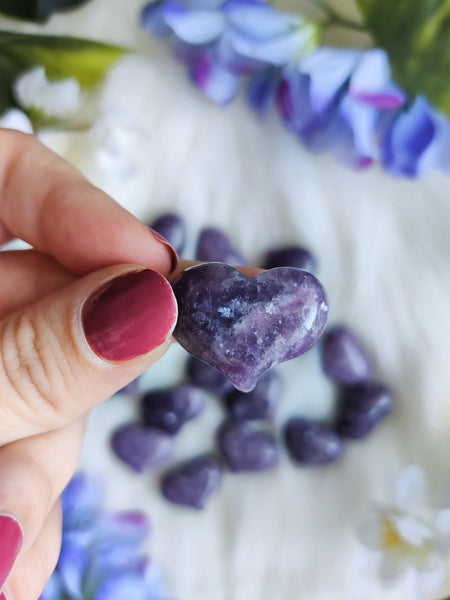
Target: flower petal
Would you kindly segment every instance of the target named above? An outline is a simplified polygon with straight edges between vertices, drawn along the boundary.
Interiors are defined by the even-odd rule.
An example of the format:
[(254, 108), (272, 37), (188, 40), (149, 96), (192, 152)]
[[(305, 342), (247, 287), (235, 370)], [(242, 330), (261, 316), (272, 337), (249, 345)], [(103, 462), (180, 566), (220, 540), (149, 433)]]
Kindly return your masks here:
[(220, 105), (227, 105), (236, 96), (239, 90), (240, 82), (240, 78), (224, 69), (209, 57), (205, 55), (191, 66), (190, 74), (193, 81), (202, 91), (206, 96), (215, 102)]
[(283, 78), (279, 86), (277, 96), (277, 105), (283, 119), (288, 128), (299, 133), (316, 117), (311, 108), (309, 95), (310, 83), (310, 78), (302, 73), (295, 66), (284, 70)]
[(376, 512), (368, 515), (357, 525), (356, 532), (357, 537), (364, 546), (374, 551), (379, 551), (382, 549), (381, 544), (381, 529), (382, 525), (380, 515)]
[(60, 600), (63, 596), (63, 588), (61, 580), (59, 573), (55, 571), (47, 582), (45, 587), (39, 599), (40, 600)]
[(0, 119), (0, 127), (5, 128), (17, 130), (26, 133), (33, 134), (33, 127), (28, 117), (24, 112), (20, 110), (15, 108), (11, 108), (2, 115)]
[(383, 163), (387, 170), (396, 175), (415, 177), (424, 173), (437, 163), (439, 158), (437, 151), (438, 147), (433, 145), (437, 139), (437, 128), (433, 111), (427, 101), (421, 97), (417, 97), (414, 103), (409, 110), (399, 113), (388, 130), (383, 141)]
[(223, 15), (216, 11), (204, 10), (188, 10), (182, 4), (171, 1), (167, 1), (164, 7), (164, 19), (167, 24), (181, 40), (190, 44), (202, 44), (209, 43), (217, 39), (225, 31), (225, 19)]
[(441, 138), (440, 142), (439, 163), (438, 165), (440, 169), (442, 169), (445, 174), (450, 174), (450, 123), (446, 119), (445, 122), (441, 123)]
[(406, 515), (399, 514), (401, 515), (391, 515), (390, 520), (391, 523), (400, 536), (408, 545), (416, 547), (421, 547), (433, 539), (433, 532), (429, 526), (410, 515), (404, 514)]
[(141, 12), (141, 27), (145, 32), (156, 35), (160, 37), (166, 37), (170, 35), (172, 31), (165, 21), (164, 16), (164, 0), (155, 0), (144, 6)]
[(406, 93), (392, 83), (388, 56), (384, 50), (379, 49), (367, 50), (362, 54), (361, 58), (352, 75), (349, 88), (350, 95), (356, 99), (366, 103), (370, 104), (379, 109), (392, 109), (397, 108), (405, 104), (407, 97)]
[(73, 115), (81, 108), (81, 88), (77, 79), (73, 78), (69, 78), (57, 81), (48, 81), (44, 67), (39, 67), (34, 68), (18, 77), (15, 81), (13, 87), (14, 95), (18, 103), (25, 108), (36, 108), (42, 111), (47, 115), (62, 119)]
[(94, 596), (93, 600), (124, 600), (128, 599), (137, 600), (149, 600), (146, 587), (147, 588), (145, 580), (137, 573), (132, 571), (117, 571), (106, 576), (99, 586)]
[(358, 155), (364, 159), (375, 159), (378, 153), (376, 123), (377, 123), (378, 112), (373, 108), (356, 101), (347, 95), (343, 99), (338, 108), (338, 113), (348, 126), (352, 134), (354, 147)]
[(157, 600), (166, 598), (166, 592), (164, 582), (161, 571), (157, 565), (152, 561), (148, 559), (144, 565), (143, 564), (142, 570), (145, 580), (148, 592), (150, 597), (149, 600)]
[(225, 32), (213, 49), (214, 60), (224, 69), (238, 75), (246, 75), (258, 72), (265, 68), (267, 66), (264, 62), (244, 56), (238, 53), (234, 47), (233, 42), (233, 35), (229, 32)]
[(70, 539), (70, 535), (65, 535), (63, 539), (58, 565), (58, 570), (62, 584), (66, 592), (75, 600), (83, 600), (83, 580), (89, 565), (89, 555), (85, 546), (80, 544), (75, 539)]
[(344, 50), (324, 47), (319, 49), (309, 56), (304, 59), (301, 64), (301, 71), (311, 77), (311, 85), (310, 90), (312, 106), (318, 114), (322, 114), (328, 110), (330, 106), (335, 100), (340, 90), (349, 78), (361, 55), (360, 51), (356, 50)]
[(302, 19), (296, 16), (274, 10), (268, 3), (257, 0), (228, 0), (222, 5), (222, 10), (232, 28), (246, 37), (250, 37), (256, 40), (267, 40), (290, 33), (294, 28), (302, 23)]
[(304, 51), (310, 49), (315, 37), (315, 31), (311, 28), (301, 28), (282, 36), (272, 38), (265, 41), (254, 39), (242, 34), (237, 33), (233, 35), (233, 46), (238, 53), (249, 58), (259, 60), (270, 65), (282, 66), (290, 62), (301, 55)]
[(95, 539), (94, 546), (99, 551), (103, 548), (108, 548), (115, 545), (130, 544), (137, 545), (144, 541), (148, 536), (150, 531), (150, 524), (148, 519), (144, 513), (137, 512), (125, 512), (106, 514), (101, 517), (98, 522), (95, 531)]
[(399, 510), (406, 512), (416, 512), (425, 504), (425, 477), (422, 469), (416, 465), (410, 465), (403, 470), (397, 482), (395, 492), (395, 503)]
[(450, 537), (450, 508), (441, 510), (436, 514), (435, 523), (436, 528), (438, 532), (446, 536)]
[(74, 476), (65, 489), (62, 495), (62, 504), (64, 516), (64, 530), (73, 529), (84, 529), (91, 528), (96, 521), (100, 510), (102, 495), (102, 487), (98, 478), (94, 476), (79, 473)]
[(399, 579), (405, 572), (408, 565), (403, 555), (394, 553), (387, 553), (382, 556), (379, 568), (380, 579), (386, 583), (391, 583)]
[(260, 116), (264, 116), (274, 102), (276, 97), (279, 84), (281, 80), (281, 72), (277, 69), (268, 69), (252, 76), (248, 82), (247, 93), (247, 100), (250, 106), (252, 106), (258, 112)]

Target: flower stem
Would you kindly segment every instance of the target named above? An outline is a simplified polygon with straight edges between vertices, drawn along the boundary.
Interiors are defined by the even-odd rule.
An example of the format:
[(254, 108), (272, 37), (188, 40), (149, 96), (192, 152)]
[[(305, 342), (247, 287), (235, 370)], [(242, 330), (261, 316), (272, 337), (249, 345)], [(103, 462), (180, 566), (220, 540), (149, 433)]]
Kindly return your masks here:
[(362, 32), (366, 32), (367, 30), (363, 24), (347, 19), (341, 16), (330, 7), (322, 0), (314, 0), (314, 3), (318, 5), (327, 15), (327, 20), (321, 24), (324, 28), (332, 26), (339, 26), (355, 30)]

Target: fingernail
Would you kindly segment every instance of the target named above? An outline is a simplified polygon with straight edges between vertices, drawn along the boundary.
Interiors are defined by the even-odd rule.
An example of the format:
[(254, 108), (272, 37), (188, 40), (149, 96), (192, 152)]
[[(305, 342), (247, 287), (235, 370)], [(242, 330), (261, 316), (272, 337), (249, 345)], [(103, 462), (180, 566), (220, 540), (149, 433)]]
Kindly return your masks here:
[(23, 538), (22, 530), (17, 520), (9, 516), (4, 515), (0, 515), (0, 588), (2, 587), (9, 575), (22, 546)]
[(151, 232), (157, 241), (162, 242), (169, 251), (171, 258), (171, 274), (175, 270), (179, 262), (178, 255), (175, 249), (166, 238), (165, 238), (159, 233), (155, 230), (148, 226), (148, 228)]
[(177, 316), (177, 304), (171, 286), (161, 274), (145, 269), (121, 276), (107, 283), (89, 298), (83, 307), (82, 318), (84, 333), (89, 344), (96, 354), (105, 359), (113, 361), (126, 361), (148, 353), (165, 342), (174, 327)]

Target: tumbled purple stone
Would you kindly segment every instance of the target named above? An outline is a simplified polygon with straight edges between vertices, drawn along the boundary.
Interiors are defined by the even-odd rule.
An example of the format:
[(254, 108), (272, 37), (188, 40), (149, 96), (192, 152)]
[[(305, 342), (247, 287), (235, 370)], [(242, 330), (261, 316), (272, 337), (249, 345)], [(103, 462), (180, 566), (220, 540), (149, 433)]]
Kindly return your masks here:
[(225, 396), (225, 403), (230, 416), (238, 420), (270, 420), (274, 418), (276, 409), (280, 399), (282, 391), (282, 382), (280, 376), (274, 371), (268, 371), (259, 380), (253, 390), (247, 393), (235, 389)]
[(178, 277), (173, 285), (179, 308), (179, 315), (174, 337), (187, 351), (211, 365), (228, 377), (235, 387), (245, 392), (252, 391), (261, 375), (277, 364), (296, 357), (310, 349), (318, 340), (326, 324), (328, 309), (326, 294), (320, 282), (311, 274), (304, 270), (288, 267), (274, 269), (249, 277), (231, 266), (219, 263), (208, 263), (189, 268)]
[(186, 371), (189, 378), (192, 383), (217, 395), (222, 396), (234, 390), (235, 388), (229, 379), (218, 370), (199, 359), (190, 355), (186, 363)]
[(177, 466), (164, 474), (161, 483), (161, 489), (163, 494), (166, 499), (173, 503), (199, 509), (203, 509), (207, 500), (217, 489), (220, 485), (222, 478), (222, 468), (218, 460), (213, 455), (203, 455), (190, 460), (182, 464)]
[(284, 247), (276, 248), (268, 251), (264, 257), (263, 266), (264, 269), (269, 269), (286, 266), (299, 268), (310, 272), (314, 272), (316, 265), (316, 261), (313, 255), (305, 248), (293, 245)]
[(378, 423), (391, 412), (394, 402), (392, 392), (385, 386), (373, 381), (365, 382), (341, 387), (338, 399), (338, 406), (336, 422), (336, 431), (343, 437), (354, 439), (359, 439), (367, 436)]
[(324, 465), (335, 461), (340, 458), (344, 447), (344, 443), (337, 434), (328, 428), (311, 422), (303, 418), (291, 418), (286, 424), (284, 430), (284, 436), (287, 449), (292, 460), (299, 465)]
[(173, 453), (174, 449), (174, 438), (167, 434), (156, 429), (150, 428), (144, 428), (137, 424), (126, 424), (115, 431), (112, 436), (111, 441), (112, 447), (117, 456), (137, 472), (141, 473), (152, 467), (158, 466), (166, 463)]
[(184, 220), (179, 215), (172, 213), (166, 213), (157, 218), (150, 226), (154, 230), (164, 237), (174, 248), (178, 254), (182, 253), (184, 249), (186, 241), (186, 226)]
[(177, 433), (185, 422), (199, 414), (205, 405), (206, 397), (203, 390), (195, 386), (184, 384), (172, 388), (152, 390), (144, 395), (141, 402), (141, 411), (143, 423), (147, 426), (152, 426), (171, 434)]
[(352, 331), (343, 326), (337, 326), (327, 330), (321, 340), (321, 357), (323, 370), (326, 375), (338, 383), (349, 384), (365, 381), (371, 376), (372, 371), (372, 367), (370, 359)]
[(244, 258), (232, 245), (226, 234), (219, 229), (210, 227), (203, 229), (200, 233), (197, 245), (195, 258), (200, 261), (226, 263), (231, 265), (242, 266), (248, 264)]
[(234, 472), (253, 471), (261, 471), (269, 469), (273, 467), (277, 464), (279, 454), (275, 438), (269, 433), (262, 431), (256, 431), (247, 423), (243, 422), (229, 421), (222, 426), (218, 433), (218, 446), (230, 470)]

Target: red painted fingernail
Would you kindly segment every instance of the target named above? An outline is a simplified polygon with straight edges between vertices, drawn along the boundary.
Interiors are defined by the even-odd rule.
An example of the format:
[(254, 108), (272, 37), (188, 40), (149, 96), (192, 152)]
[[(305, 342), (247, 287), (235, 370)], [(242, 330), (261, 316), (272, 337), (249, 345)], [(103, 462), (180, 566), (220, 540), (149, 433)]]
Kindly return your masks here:
[(164, 244), (169, 251), (170, 252), (172, 265), (171, 266), (171, 274), (175, 270), (179, 262), (178, 255), (175, 249), (165, 237), (164, 237), (158, 232), (150, 227), (148, 228), (156, 239), (160, 242)]
[(167, 280), (160, 274), (150, 270), (142, 270), (121, 276), (107, 283), (86, 301), (82, 315), (83, 327), (87, 341), (97, 355), (110, 361), (123, 361), (132, 359), (147, 353), (164, 343), (174, 327), (177, 316), (177, 303), (171, 287)]
[(23, 540), (23, 535), (22, 530), (17, 520), (9, 516), (4, 515), (0, 515), (0, 588), (4, 584), (9, 575), (22, 546)]

